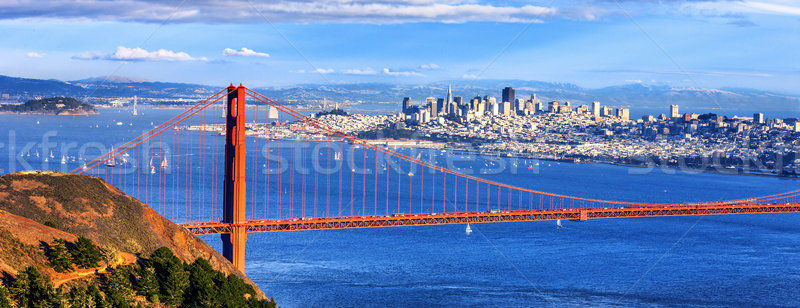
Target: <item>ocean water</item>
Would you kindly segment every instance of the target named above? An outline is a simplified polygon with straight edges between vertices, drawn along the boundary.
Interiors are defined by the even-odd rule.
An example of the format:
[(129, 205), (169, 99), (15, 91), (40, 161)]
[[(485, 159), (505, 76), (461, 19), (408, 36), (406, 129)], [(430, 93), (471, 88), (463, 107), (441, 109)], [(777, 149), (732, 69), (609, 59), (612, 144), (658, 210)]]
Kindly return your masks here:
[[(248, 236), (245, 273), (283, 307), (486, 306), (685, 306), (708, 307), (752, 306), (800, 306), (800, 214), (761, 214), (745, 215), (610, 219), (581, 222), (565, 221), (560, 229), (552, 222), (472, 224), (473, 234), (465, 234), (465, 225), (453, 225), (266, 233), (253, 233)], [(500, 182), (555, 193), (585, 197), (629, 201), (675, 202), (738, 199), (797, 190), (799, 181), (791, 179), (653, 170), (596, 164), (575, 164), (467, 156), (463, 154), (422, 151), (421, 156), (469, 173), (501, 164), (507, 168), (479, 175)], [(135, 137), (181, 111), (145, 109), (139, 117), (130, 117), (125, 110), (110, 109), (97, 116), (69, 117), (0, 115), (0, 169), (6, 172), (31, 168), (68, 171), (81, 165), (77, 162), (61, 163), (17, 156), (22, 152), (34, 153), (42, 141), (55, 142), (54, 157), (73, 156), (83, 147), (88, 157)], [(442, 211), (437, 201), (429, 208), (426, 192), (436, 186), (426, 173), (426, 188), (414, 189), (422, 170), (415, 170), (414, 184), (405, 185), (405, 168), (399, 194), (393, 185), (387, 197), (390, 212)], [(276, 174), (266, 186), (267, 173), (253, 173), (254, 187), (270, 187), (271, 198), (256, 190), (254, 218), (273, 218), (279, 216), (312, 215), (310, 190), (304, 207), (297, 184), (292, 212), (265, 206), (276, 202)], [(342, 182), (346, 186), (343, 215), (349, 215), (349, 183), (369, 194), (377, 187), (381, 199), (376, 202), (354, 197), (354, 211), (382, 213), (385, 179), (381, 175), (374, 180), (345, 172)], [(218, 208), (209, 207), (186, 216), (159, 198), (144, 198), (151, 201), (152, 206), (174, 221), (218, 218)], [(181, 177), (162, 176), (160, 169), (147, 183), (153, 187), (176, 185), (159, 194), (179, 196), (178, 202), (198, 203), (198, 191), (184, 196)], [(144, 175), (117, 175), (111, 182), (134, 194)], [(500, 201), (488, 199), (491, 207), (517, 208), (527, 196), (508, 196), (503, 190)], [(220, 188), (202, 180), (204, 202), (218, 197)], [(184, 171), (202, 169), (209, 173), (221, 166), (205, 162), (182, 166)], [(339, 205), (337, 192), (318, 199), (317, 203)], [(448, 204), (444, 210), (470, 209), (475, 198), (464, 204)], [(219, 235), (200, 236), (219, 250)], [(290, 172), (283, 172), (281, 188), (286, 190)], [(488, 200), (484, 194), (475, 196), (481, 209)], [(289, 154), (290, 149), (274, 147), (275, 155)], [(218, 136), (203, 136), (206, 148)], [(373, 166), (374, 156), (367, 156), (366, 168)], [(388, 178), (394, 179), (398, 173), (389, 168)], [(160, 153), (166, 156), (191, 155), (186, 153)], [(398, 149), (414, 156), (416, 149)], [(204, 155), (219, 155), (214, 150), (206, 150)]]

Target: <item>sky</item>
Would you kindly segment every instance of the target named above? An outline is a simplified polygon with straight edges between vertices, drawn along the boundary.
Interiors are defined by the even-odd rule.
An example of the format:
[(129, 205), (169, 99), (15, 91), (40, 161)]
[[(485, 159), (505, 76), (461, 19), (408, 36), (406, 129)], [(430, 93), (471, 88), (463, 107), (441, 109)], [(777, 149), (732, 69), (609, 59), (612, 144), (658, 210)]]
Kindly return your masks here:
[(204, 0), (81, 0), (0, 0), (0, 75), (45, 79), (76, 80), (100, 76), (121, 76), (145, 80), (220, 85), (239, 82), (252, 87), (285, 87), (307, 83), (324, 84), (373, 82), (411, 85), (442, 81), (466, 85), (480, 79), (516, 79), (571, 83), (591, 89), (630, 83), (656, 84), (687, 88), (750, 88), (796, 95), (800, 94), (800, 2), (788, 0), (724, 1), (660, 0), (494, 1), (472, 0), (391, 0), (373, 1), (351, 0), (238, 0), (228, 1)]

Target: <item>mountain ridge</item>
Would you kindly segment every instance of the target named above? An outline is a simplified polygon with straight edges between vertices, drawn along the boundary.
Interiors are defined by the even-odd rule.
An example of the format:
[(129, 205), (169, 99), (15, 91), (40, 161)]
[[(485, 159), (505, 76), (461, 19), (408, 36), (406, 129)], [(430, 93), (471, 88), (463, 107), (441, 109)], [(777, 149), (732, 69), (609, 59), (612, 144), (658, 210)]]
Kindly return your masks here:
[[(454, 96), (461, 96), (467, 101), (476, 95), (500, 98), (502, 88), (509, 86), (516, 89), (517, 98), (527, 98), (534, 92), (541, 101), (569, 101), (576, 105), (585, 104), (590, 105), (593, 100), (609, 106), (648, 109), (666, 109), (672, 104), (679, 104), (682, 109), (696, 113), (725, 111), (750, 113), (757, 112), (787, 113), (800, 111), (800, 96), (755, 89), (739, 88), (718, 88), (676, 87), (663, 84), (630, 83), (599, 88), (586, 88), (570, 83), (509, 79), (481, 79), (472, 81), (460, 80), (441, 81), (422, 84), (395, 84), (375, 82), (361, 83), (303, 84), (287, 87), (251, 87), (255, 90), (271, 98), (291, 104), (320, 104), (324, 98), (329, 102), (386, 104), (399, 106), (404, 97), (411, 97), (414, 102), (424, 102), (427, 97), (441, 98), (445, 96), (448, 85), (453, 85)], [(18, 98), (39, 95), (86, 97), (92, 96), (92, 103), (104, 103), (120, 97), (158, 98), (164, 100), (174, 100), (179, 103), (197, 102), (221, 90), (224, 85), (218, 87), (197, 84), (138, 80), (134, 78), (114, 77), (110, 83), (104, 76), (66, 82), (60, 81), (20, 78), (0, 75), (0, 93), (6, 93)]]

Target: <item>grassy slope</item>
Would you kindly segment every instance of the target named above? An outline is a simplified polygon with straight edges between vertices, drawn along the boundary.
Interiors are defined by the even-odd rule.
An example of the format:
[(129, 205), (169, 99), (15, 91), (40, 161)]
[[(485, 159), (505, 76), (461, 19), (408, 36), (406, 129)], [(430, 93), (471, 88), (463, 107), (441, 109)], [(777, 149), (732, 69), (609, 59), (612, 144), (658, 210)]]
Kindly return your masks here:
[[(115, 248), (120, 251), (146, 257), (153, 251), (162, 246), (170, 248), (179, 258), (186, 262), (191, 262), (199, 257), (206, 258), (215, 269), (227, 274), (234, 273), (255, 286), (259, 294), (264, 296), (256, 286), (210, 246), (181, 227), (169, 221), (144, 204), (125, 194), (96, 177), (56, 173), (29, 172), (8, 174), (0, 176), (0, 210), (27, 218), (39, 224), (43, 224), (49, 221), (55, 223), (57, 228), (68, 233), (85, 236), (101, 246)], [(15, 245), (13, 240), (29, 236), (31, 232), (42, 232), (37, 229), (15, 227), (11, 228), (6, 227), (7, 233), (0, 232), (0, 262), (5, 262), (8, 267), (19, 270), (19, 264), (7, 264), (16, 253), (6, 249)], [(35, 258), (34, 263), (41, 263), (41, 257), (34, 254), (23, 254)], [(70, 240), (68, 236), (61, 234), (64, 238)], [(0, 229), (4, 226), (0, 219)]]

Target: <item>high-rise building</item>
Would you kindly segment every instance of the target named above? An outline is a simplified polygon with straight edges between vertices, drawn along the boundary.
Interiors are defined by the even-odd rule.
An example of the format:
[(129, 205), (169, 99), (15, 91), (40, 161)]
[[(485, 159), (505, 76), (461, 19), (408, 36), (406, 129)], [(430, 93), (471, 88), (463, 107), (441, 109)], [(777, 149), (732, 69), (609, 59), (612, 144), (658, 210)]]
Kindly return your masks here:
[(678, 105), (670, 105), (670, 112), (671, 118), (677, 118), (681, 116), (679, 113)]
[(445, 99), (443, 98), (439, 98), (438, 97), (436, 105), (437, 103), (438, 114), (447, 114), (448, 112), (448, 107), (450, 107), (445, 104)]
[(754, 113), (753, 118), (753, 123), (756, 124), (763, 124), (765, 121), (763, 113)]
[(450, 105), (450, 104), (454, 103), (453, 102), (453, 98), (451, 89), (451, 85), (448, 85), (448, 90), (446, 98), (446, 103), (449, 109)]
[(510, 102), (502, 102), (498, 104), (500, 105), (499, 109), (499, 113), (503, 115), (511, 115), (513, 114), (513, 110), (512, 105)]
[(616, 116), (621, 119), (624, 120), (629, 120), (629, 109), (627, 108), (618, 108), (616, 111)]
[(607, 106), (602, 106), (600, 116), (605, 117), (610, 117), (612, 114), (612, 109)]
[(429, 108), (428, 109), (430, 113), (430, 117), (433, 118), (439, 117), (438, 116), (437, 104), (435, 101), (433, 102), (428, 103)]
[(542, 112), (544, 109), (543, 103), (537, 100), (538, 101), (534, 103), (534, 112)]
[(600, 117), (601, 115), (600, 104), (601, 103), (597, 101), (593, 101), (592, 104), (592, 113), (594, 117)]
[(552, 102), (548, 103), (548, 111), (551, 113), (557, 113), (558, 111), (559, 102), (557, 101), (550, 101)]
[(509, 102), (513, 104), (515, 101), (515, 93), (514, 89), (510, 87), (507, 87), (502, 90), (502, 102)]
[(459, 96), (455, 96), (453, 99), (455, 104), (459, 106), (463, 105), (463, 97)]
[(402, 106), (402, 112), (408, 114), (410, 109), (412, 105), (412, 101), (410, 97), (406, 97), (403, 99)]

